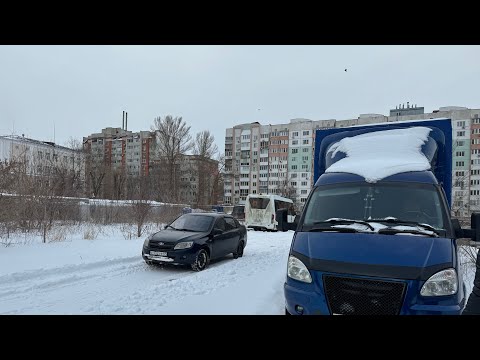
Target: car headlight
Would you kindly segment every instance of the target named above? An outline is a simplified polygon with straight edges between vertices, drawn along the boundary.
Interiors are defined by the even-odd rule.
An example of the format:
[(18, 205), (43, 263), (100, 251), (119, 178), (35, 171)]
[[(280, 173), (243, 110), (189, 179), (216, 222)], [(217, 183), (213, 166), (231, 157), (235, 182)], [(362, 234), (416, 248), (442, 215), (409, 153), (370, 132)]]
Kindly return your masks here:
[(184, 249), (191, 248), (193, 245), (193, 241), (189, 241), (187, 242), (181, 242), (176, 245), (175, 244), (174, 250)]
[(312, 281), (311, 275), (310, 275), (309, 271), (303, 263), (303, 262), (294, 256), (290, 255), (292, 256), (289, 256), (287, 270), (287, 275), (291, 278), (300, 281), (308, 283), (311, 283)]
[(433, 275), (426, 281), (421, 290), (420, 294), (423, 296), (441, 296), (452, 295), (457, 292), (458, 284), (457, 275), (455, 269), (451, 268), (449, 269), (443, 270)]
[(150, 241), (152, 236), (150, 236), (146, 238), (144, 242), (143, 247), (148, 247), (149, 245), (149, 241)]

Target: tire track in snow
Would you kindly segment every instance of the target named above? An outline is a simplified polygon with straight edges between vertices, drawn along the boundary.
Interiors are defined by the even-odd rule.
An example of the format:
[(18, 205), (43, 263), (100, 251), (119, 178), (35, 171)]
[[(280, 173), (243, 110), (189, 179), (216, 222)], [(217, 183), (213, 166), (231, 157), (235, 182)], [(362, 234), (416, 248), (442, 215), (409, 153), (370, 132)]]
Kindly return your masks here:
[(131, 257), (110, 259), (103, 261), (98, 261), (90, 263), (65, 266), (47, 269), (30, 270), (25, 272), (21, 272), (0, 276), (0, 299), (14, 294), (21, 298), (24, 293), (29, 293), (35, 290), (45, 290), (52, 291), (56, 288), (71, 285), (78, 282), (101, 277), (106, 277), (118, 276), (138, 271), (146, 270), (143, 260), (140, 256), (133, 256)]
[(269, 269), (273, 263), (280, 262), (286, 266), (286, 261), (291, 238), (285, 238), (289, 241), (282, 240), (278, 242), (272, 241), (272, 245), (265, 247), (258, 244), (250, 244), (246, 247), (244, 257), (234, 260), (229, 256), (222, 260), (213, 263), (204, 271), (177, 278), (164, 280), (159, 283), (118, 298), (113, 301), (102, 301), (86, 310), (90, 313), (109, 314), (115, 313), (130, 314), (145, 314), (160, 313), (163, 306), (171, 302), (178, 302), (187, 296), (208, 294), (233, 284), (238, 280), (252, 277), (258, 273)]

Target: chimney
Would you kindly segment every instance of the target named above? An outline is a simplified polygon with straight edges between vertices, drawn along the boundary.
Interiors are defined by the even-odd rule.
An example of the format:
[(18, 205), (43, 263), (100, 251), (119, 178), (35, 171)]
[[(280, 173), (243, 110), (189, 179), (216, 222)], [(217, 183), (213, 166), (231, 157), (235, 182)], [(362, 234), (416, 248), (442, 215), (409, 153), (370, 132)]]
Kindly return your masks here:
[(125, 116), (125, 111), (123, 111), (122, 114), (122, 130), (124, 130), (124, 126)]
[(128, 113), (126, 112), (125, 112), (125, 130), (126, 132), (128, 127), (127, 126)]
[(407, 110), (409, 107), (409, 102), (407, 102)]

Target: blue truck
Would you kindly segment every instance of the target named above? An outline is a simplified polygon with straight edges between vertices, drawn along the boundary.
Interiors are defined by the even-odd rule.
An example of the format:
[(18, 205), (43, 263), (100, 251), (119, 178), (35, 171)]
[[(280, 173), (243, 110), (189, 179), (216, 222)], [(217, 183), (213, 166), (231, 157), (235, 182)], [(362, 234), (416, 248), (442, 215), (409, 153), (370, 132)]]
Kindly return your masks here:
[(457, 249), (457, 239), (465, 237), (480, 242), (480, 214), (471, 214), (471, 229), (462, 229), (458, 220), (451, 217), (452, 155), (452, 131), (450, 119), (432, 119), (317, 130), (315, 139), (314, 184), (301, 214), (296, 217), (294, 223), (288, 223), (285, 210), (278, 210), (277, 215), (282, 230), (295, 230), (288, 259), (286, 280), (284, 285), (285, 313), (291, 315), (407, 315), (461, 314), (466, 302), (465, 288)]

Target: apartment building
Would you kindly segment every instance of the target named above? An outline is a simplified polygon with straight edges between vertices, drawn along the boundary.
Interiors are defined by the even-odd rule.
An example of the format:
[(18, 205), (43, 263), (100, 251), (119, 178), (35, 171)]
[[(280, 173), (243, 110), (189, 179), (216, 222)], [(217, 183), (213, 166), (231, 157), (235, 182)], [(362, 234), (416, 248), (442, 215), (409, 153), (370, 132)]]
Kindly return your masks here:
[(23, 170), (26, 175), (38, 177), (40, 182), (42, 177), (47, 177), (55, 174), (55, 171), (65, 171), (69, 173), (74, 173), (78, 182), (83, 185), (85, 172), (85, 159), (83, 153), (77, 149), (73, 149), (50, 142), (37, 140), (15, 135), (0, 136), (0, 163), (4, 165), (14, 162), (21, 165)]
[(340, 120), (333, 119), (327, 120), (292, 119), (287, 124), (263, 125), (257, 122), (249, 124), (240, 124), (226, 130), (225, 145), (226, 164), (225, 169), (224, 198), (225, 204), (243, 204), (248, 193), (276, 193), (286, 195), (293, 199), (300, 206), (304, 203), (313, 184), (313, 162), (315, 134), (316, 129), (372, 124), (376, 123), (439, 118), (451, 118), (453, 131), (452, 190), (453, 201), (452, 212), (458, 216), (467, 216), (472, 211), (480, 211), (480, 110), (454, 106), (442, 107), (430, 113), (424, 113), (424, 107), (411, 106), (407, 101), (407, 105), (401, 104), (390, 110), (390, 116), (379, 114), (362, 114), (356, 118)]

